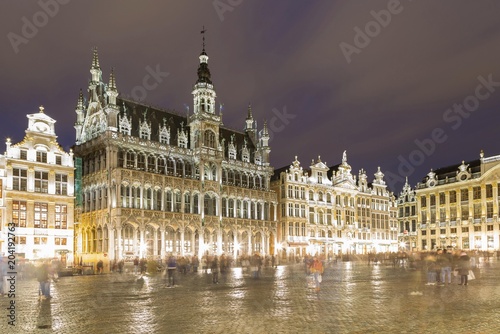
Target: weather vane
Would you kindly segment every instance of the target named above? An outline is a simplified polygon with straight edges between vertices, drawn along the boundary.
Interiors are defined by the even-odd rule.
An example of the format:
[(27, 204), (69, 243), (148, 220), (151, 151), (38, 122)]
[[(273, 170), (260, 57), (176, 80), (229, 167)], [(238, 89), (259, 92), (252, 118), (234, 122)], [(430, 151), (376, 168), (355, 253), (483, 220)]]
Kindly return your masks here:
[(203, 34), (202, 41), (203, 39), (203, 51), (205, 48), (205, 32), (207, 31), (203, 25), (203, 31), (202, 29), (201, 34)]

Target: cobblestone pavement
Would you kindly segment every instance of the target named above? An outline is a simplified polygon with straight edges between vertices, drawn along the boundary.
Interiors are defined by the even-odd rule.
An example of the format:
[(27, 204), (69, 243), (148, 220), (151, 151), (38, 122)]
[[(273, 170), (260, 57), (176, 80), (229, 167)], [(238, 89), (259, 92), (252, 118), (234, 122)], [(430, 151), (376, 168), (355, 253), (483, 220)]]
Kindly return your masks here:
[[(235, 268), (225, 276), (220, 275), (220, 284), (213, 284), (210, 274), (198, 273), (176, 274), (178, 285), (172, 288), (166, 286), (165, 275), (146, 276), (143, 281), (131, 274), (118, 274), (64, 277), (51, 285), (52, 300), (38, 301), (38, 283), (33, 280), (16, 281), (16, 299), (1, 298), (2, 320), (0, 324), (0, 333), (455, 333), (500, 333), (500, 289), (499, 285), (500, 263), (494, 259), (482, 265), (480, 277), (465, 286), (454, 284), (447, 286), (427, 286), (420, 272), (358, 262), (344, 262), (327, 266), (319, 293), (306, 287), (306, 279), (302, 265), (280, 266), (276, 269), (264, 268), (260, 279), (254, 279), (240, 268)], [(7, 322), (8, 308), (10, 300), (15, 300), (16, 327), (9, 326)]]

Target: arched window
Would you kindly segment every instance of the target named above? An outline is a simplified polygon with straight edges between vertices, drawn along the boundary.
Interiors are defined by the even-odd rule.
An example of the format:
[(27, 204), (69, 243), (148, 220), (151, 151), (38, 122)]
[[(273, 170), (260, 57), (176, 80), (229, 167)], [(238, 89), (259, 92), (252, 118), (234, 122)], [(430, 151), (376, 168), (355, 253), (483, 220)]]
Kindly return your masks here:
[(206, 130), (204, 133), (204, 146), (212, 148), (216, 148), (215, 132), (214, 134), (214, 132), (210, 130)]
[(165, 174), (166, 168), (165, 159), (161, 156), (157, 158), (158, 172), (160, 174)]

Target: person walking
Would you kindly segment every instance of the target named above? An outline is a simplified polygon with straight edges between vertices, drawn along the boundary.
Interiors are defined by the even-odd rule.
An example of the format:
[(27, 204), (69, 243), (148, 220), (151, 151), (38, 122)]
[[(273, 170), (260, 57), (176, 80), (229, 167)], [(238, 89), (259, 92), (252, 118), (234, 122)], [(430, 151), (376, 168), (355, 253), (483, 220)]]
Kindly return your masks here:
[(322, 275), (324, 271), (323, 263), (322, 262), (319, 258), (318, 256), (315, 256), (311, 264), (310, 271), (314, 276), (315, 288), (316, 292), (320, 292), (320, 284), (322, 281)]
[(459, 285), (463, 285), (467, 286), (468, 284), (468, 276), (469, 272), (471, 269), (471, 263), (470, 258), (465, 252), (461, 252), (460, 255), (458, 262), (458, 269), (461, 279)]
[(170, 255), (167, 261), (167, 271), (168, 287), (173, 287), (175, 284), (175, 271), (177, 268), (176, 258), (172, 255)]

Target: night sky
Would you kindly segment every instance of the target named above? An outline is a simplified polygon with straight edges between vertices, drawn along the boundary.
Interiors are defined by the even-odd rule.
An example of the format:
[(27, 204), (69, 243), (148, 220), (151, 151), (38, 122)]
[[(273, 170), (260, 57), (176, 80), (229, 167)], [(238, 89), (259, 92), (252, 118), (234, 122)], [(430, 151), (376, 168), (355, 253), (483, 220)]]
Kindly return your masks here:
[[(0, 5), (1, 62), (0, 73), (0, 137), (21, 141), (28, 123), (25, 114), (38, 112), (38, 105), (43, 105), (47, 114), (55, 119), (59, 143), (67, 151), (74, 143), (75, 108), (80, 87), (86, 92), (93, 47), (97, 46), (104, 80), (108, 81), (110, 69), (114, 68), (118, 90), (121, 94), (142, 99), (145, 103), (186, 113), (185, 105), (193, 106), (191, 93), (202, 47), (201, 28), (206, 27), (206, 50), (217, 96), (217, 109), (223, 103), (223, 122), (226, 127), (242, 130), (249, 102), (260, 129), (267, 118), (272, 135), (271, 165), (276, 168), (291, 164), (296, 154), (306, 169), (318, 155), (330, 166), (340, 163), (344, 149), (355, 174), (362, 168), (366, 169), (370, 182), (379, 165), (391, 189), (399, 194), (406, 175), (413, 187), (432, 169), (477, 159), (482, 148), (487, 156), (500, 155), (500, 1), (311, 1), (261, 1), (239, 0), (177, 1), (98, 1), (42, 0), (37, 1), (2, 1)], [(151, 70), (161, 74), (150, 85), (155, 87), (145, 91), (143, 81)]]

